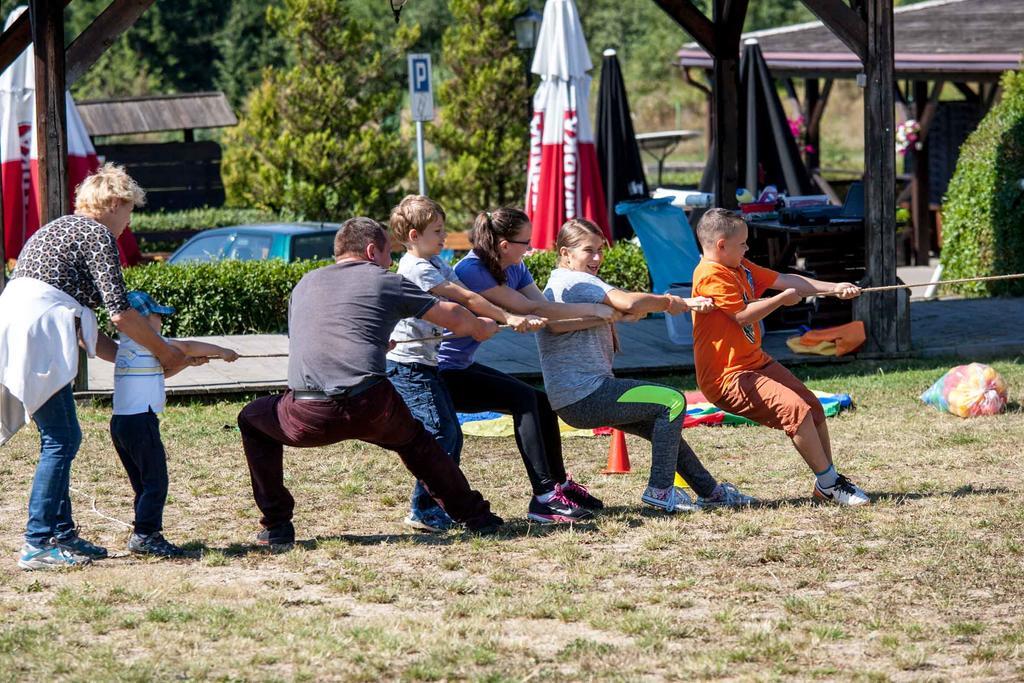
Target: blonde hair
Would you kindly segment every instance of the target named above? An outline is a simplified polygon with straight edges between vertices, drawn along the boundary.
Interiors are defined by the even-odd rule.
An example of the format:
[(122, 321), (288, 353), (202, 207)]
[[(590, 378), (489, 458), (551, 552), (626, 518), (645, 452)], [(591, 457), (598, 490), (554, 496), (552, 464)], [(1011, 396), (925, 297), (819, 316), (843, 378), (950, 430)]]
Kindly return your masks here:
[(389, 222), (390, 231), (394, 240), (401, 243), (408, 243), (410, 231), (415, 229), (421, 232), (431, 225), (435, 220), (440, 219), (443, 223), (446, 219), (446, 215), (442, 207), (435, 201), (423, 195), (407, 195), (391, 212)]
[(555, 253), (560, 257), (562, 248), (571, 249), (579, 245), (584, 237), (588, 235), (592, 235), (600, 237), (605, 245), (608, 243), (605, 235), (601, 229), (594, 223), (584, 218), (574, 218), (565, 222), (558, 233), (554, 247)]
[(745, 223), (741, 218), (731, 211), (721, 208), (712, 208), (704, 214), (697, 225), (696, 232), (701, 245), (705, 249), (712, 248), (719, 238), (732, 238)]
[(144, 206), (146, 198), (144, 190), (125, 171), (123, 167), (112, 163), (105, 163), (102, 167), (84, 179), (76, 188), (75, 201), (75, 210), (83, 214), (97, 216), (117, 208), (122, 202), (130, 202), (137, 207)]

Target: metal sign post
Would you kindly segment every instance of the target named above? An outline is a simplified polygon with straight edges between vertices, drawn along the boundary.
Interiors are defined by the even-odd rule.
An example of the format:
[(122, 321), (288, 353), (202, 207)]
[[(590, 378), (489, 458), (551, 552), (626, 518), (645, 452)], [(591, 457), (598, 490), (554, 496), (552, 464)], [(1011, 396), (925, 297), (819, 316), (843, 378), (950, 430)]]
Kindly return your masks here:
[(425, 172), (423, 122), (433, 120), (433, 98), (431, 72), (431, 60), (429, 54), (422, 54), (410, 53), (408, 57), (409, 85), (412, 119), (416, 122), (418, 175), (419, 181), (419, 191), (420, 195), (426, 195), (426, 181)]

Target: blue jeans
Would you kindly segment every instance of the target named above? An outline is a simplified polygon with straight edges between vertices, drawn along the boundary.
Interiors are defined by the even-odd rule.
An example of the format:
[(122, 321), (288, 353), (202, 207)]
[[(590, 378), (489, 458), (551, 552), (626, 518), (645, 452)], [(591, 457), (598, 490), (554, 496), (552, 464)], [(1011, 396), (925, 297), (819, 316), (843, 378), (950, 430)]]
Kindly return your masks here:
[[(387, 360), (387, 376), (406, 404), (412, 414), (436, 440), (443, 450), (459, 464), (463, 438), (452, 399), (436, 367), (418, 363), (406, 364)], [(421, 482), (417, 480), (411, 496), (411, 511), (414, 515), (436, 507), (437, 503), (426, 491)]]
[(40, 434), (41, 447), (39, 459), (29, 499), (28, 520), (25, 535), (26, 542), (37, 547), (44, 545), (52, 538), (60, 540), (73, 536), (75, 532), (69, 493), (71, 466), (81, 444), (82, 434), (77, 417), (72, 388), (69, 384), (52, 396), (32, 417)]
[(151, 409), (145, 413), (126, 415), (113, 415), (110, 424), (111, 437), (116, 451), (128, 475), (134, 494), (134, 533), (146, 535), (162, 530), (162, 517), (168, 491), (168, 477), (166, 453), (161, 440), (157, 415)]

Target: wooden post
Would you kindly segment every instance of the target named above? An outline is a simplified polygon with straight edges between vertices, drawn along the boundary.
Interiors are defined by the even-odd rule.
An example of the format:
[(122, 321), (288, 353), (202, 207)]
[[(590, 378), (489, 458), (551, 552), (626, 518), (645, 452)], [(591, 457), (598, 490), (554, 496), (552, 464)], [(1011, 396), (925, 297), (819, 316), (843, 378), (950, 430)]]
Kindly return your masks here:
[(70, 208), (67, 168), (67, 154), (65, 62), (63, 12), (63, 3), (50, 0), (31, 0), (30, 6), (35, 65), (36, 111), (36, 131), (39, 154), (38, 173), (40, 197), (40, 223), (44, 224), (69, 212)]
[(741, 12), (735, 11), (740, 3), (732, 3), (728, 0), (714, 0), (713, 19), (715, 26), (715, 40), (719, 51), (714, 56), (714, 64), (712, 77), (713, 105), (713, 114), (712, 118), (715, 156), (715, 175), (714, 182), (715, 206), (735, 210), (737, 203), (735, 195), (739, 179), (739, 161), (737, 140), (739, 120), (738, 114), (739, 72), (739, 39), (740, 31), (736, 29), (736, 23), (741, 29), (745, 13), (745, 2)]
[[(915, 266), (928, 265), (930, 244), (931, 228), (929, 160), (929, 144), (926, 135), (920, 138), (920, 148), (913, 151), (912, 204), (913, 233), (912, 244)], [(928, 85), (927, 81), (914, 81), (913, 89), (914, 118), (921, 125), (929, 102)]]
[[(65, 51), (63, 13), (64, 3), (59, 0), (31, 0), (29, 7), (34, 57), (36, 109), (36, 130), (38, 151), (39, 213), (41, 226), (70, 212), (70, 201), (68, 181), (68, 150), (66, 117)], [(78, 375), (73, 386), (76, 391), (88, 390), (88, 375), (87, 358), (84, 351), (79, 353)]]
[[(865, 124), (865, 226), (867, 281), (871, 287), (896, 284), (895, 217), (895, 153), (893, 0), (864, 0), (867, 31), (867, 46), (864, 64), (866, 80), (864, 98)], [(892, 354), (909, 350), (909, 306), (899, 306), (897, 297), (886, 292), (866, 297), (858, 308), (867, 330), (867, 352)]]
[(812, 125), (814, 114), (821, 96), (818, 77), (805, 79), (805, 92), (802, 115), (804, 119), (806, 134), (803, 142), (805, 146), (803, 153), (806, 165), (809, 171), (813, 173), (820, 168), (820, 125)]

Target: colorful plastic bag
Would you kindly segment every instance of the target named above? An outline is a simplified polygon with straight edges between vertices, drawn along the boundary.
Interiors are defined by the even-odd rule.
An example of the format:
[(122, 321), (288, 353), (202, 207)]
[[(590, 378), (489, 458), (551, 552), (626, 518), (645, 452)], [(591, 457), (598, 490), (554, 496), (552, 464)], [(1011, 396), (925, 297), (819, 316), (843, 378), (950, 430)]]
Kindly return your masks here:
[(1004, 379), (990, 366), (977, 363), (953, 367), (919, 397), (923, 402), (936, 408), (964, 418), (998, 414), (1004, 409), (1007, 402), (1007, 391)]

